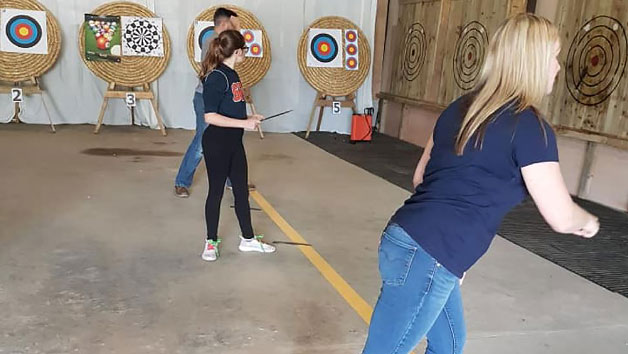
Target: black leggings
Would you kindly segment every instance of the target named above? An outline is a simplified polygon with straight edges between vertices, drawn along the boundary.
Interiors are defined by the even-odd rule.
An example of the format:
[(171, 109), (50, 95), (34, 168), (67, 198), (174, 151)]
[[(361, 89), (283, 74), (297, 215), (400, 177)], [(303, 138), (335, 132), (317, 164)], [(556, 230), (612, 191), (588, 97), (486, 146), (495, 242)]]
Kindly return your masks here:
[(246, 156), (241, 136), (230, 136), (226, 137), (214, 131), (209, 127), (203, 136), (203, 153), (209, 180), (209, 191), (205, 207), (205, 212), (208, 240), (217, 240), (221, 201), (223, 196), (227, 177), (231, 180), (235, 202), (235, 209), (243, 237), (249, 239), (254, 237), (251, 221), (248, 185), (248, 170)]

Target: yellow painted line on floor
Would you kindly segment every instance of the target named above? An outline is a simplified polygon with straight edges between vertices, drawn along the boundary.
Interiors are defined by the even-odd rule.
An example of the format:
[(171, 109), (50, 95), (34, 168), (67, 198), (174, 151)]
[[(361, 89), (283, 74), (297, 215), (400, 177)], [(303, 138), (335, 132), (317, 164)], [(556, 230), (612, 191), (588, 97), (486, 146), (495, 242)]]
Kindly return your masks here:
[[(305, 246), (299, 245), (298, 248), (345, 300), (367, 324), (369, 324), (373, 309), (334, 269), (312, 246)], [(272, 206), (258, 191), (251, 191), (250, 195), (270, 218), (292, 242), (299, 243), (309, 244)]]

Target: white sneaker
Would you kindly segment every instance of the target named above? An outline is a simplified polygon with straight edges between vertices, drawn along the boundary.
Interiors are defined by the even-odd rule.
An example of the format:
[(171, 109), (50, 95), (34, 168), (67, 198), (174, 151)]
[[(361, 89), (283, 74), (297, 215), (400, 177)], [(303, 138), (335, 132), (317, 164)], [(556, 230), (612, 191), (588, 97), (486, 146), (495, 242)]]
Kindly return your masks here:
[(219, 253), (218, 246), (221, 241), (219, 238), (217, 241), (210, 240), (206, 240), (205, 242), (205, 246), (203, 252), (201, 256), (203, 260), (208, 261), (216, 261), (219, 255)]
[(241, 240), (239, 247), (240, 252), (253, 252), (268, 253), (272, 253), (276, 251), (275, 247), (269, 244), (262, 242), (261, 240), (264, 236), (256, 236), (252, 239), (246, 239), (240, 236)]

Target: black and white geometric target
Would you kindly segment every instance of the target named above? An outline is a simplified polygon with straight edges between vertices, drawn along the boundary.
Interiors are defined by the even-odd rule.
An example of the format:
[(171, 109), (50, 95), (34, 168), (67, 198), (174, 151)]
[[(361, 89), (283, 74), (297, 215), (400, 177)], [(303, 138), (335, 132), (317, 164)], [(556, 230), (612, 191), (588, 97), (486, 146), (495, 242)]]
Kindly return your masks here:
[(459, 38), (456, 44), (453, 61), (453, 71), (456, 84), (463, 90), (469, 90), (474, 88), (480, 76), (484, 63), (489, 44), (488, 33), (484, 25), (476, 21), (472, 21), (465, 26), (461, 31)]
[(584, 105), (593, 106), (601, 103), (608, 99), (620, 83), (623, 78), (626, 66), (628, 51), (628, 40), (625, 28), (617, 19), (607, 16), (597, 16), (585, 23), (574, 37), (568, 52), (565, 69), (566, 85), (572, 97), (578, 102)]
[(162, 18), (156, 18), (122, 17), (122, 30), (123, 56), (149, 56), (164, 57)]

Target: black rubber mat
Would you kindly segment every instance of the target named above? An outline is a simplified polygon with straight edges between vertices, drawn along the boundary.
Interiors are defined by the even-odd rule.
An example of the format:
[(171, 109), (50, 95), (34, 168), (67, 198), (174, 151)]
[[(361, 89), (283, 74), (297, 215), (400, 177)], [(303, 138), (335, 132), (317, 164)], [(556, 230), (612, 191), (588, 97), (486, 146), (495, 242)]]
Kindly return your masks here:
[[(602, 225), (600, 232), (595, 238), (588, 240), (573, 236), (558, 234), (552, 231), (542, 218), (532, 201), (528, 200), (516, 208), (506, 216), (499, 232), (501, 236), (518, 245), (613, 292), (628, 296), (628, 214), (614, 210), (592, 202), (575, 198), (576, 202), (599, 217)], [(411, 181), (414, 170), (422, 152), (421, 147), (381, 134), (375, 134), (372, 142), (351, 144), (347, 135), (320, 132), (310, 134), (309, 142), (330, 153), (411, 192), (412, 188)], [(297, 133), (303, 139), (305, 133)]]

